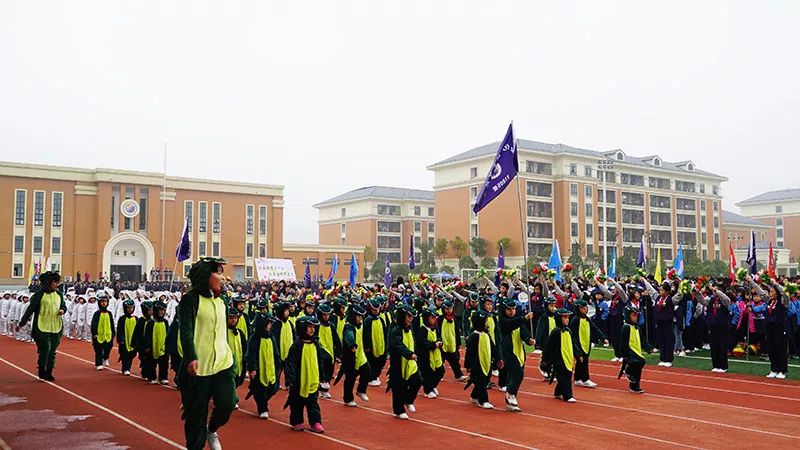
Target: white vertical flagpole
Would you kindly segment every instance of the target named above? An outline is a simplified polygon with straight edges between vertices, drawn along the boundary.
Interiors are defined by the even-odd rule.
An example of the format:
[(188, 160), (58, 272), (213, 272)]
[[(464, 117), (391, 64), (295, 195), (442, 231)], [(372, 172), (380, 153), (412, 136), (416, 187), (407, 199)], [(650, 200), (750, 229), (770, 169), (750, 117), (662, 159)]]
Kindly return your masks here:
[(165, 226), (166, 204), (166, 182), (167, 160), (167, 144), (165, 141), (164, 146), (164, 154), (163, 177), (162, 191), (161, 195), (162, 199), (162, 206), (161, 229), (161, 261), (160, 266), (161, 276), (163, 280), (163, 273), (165, 253)]

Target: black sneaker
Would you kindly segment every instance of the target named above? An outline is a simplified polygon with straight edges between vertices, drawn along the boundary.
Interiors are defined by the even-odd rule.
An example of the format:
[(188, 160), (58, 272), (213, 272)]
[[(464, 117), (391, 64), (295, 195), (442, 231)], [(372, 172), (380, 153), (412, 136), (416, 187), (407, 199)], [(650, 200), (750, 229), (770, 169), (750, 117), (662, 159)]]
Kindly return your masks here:
[(50, 382), (54, 382), (56, 381), (52, 374), (52, 368), (49, 368), (45, 370), (44, 374), (45, 380)]
[(43, 368), (39, 368), (38, 371), (38, 379), (43, 381), (46, 380), (45, 371)]
[(636, 388), (630, 388), (630, 390), (632, 393), (639, 394), (643, 394), (645, 391), (642, 389), (638, 387)]

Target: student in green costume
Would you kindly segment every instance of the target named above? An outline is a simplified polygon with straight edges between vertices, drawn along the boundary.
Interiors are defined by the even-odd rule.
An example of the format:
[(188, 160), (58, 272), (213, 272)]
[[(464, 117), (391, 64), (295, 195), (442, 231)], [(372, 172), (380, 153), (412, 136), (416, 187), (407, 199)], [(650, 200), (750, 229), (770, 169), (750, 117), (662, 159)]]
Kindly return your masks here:
[(461, 347), (462, 333), (461, 323), (456, 318), (454, 314), (454, 305), (451, 300), (447, 300), (442, 304), (443, 315), (440, 319), (438, 326), (442, 342), (442, 347), (441, 347), (443, 359), (447, 361), (455, 377), (456, 381), (466, 381), (467, 377), (462, 371), (460, 360), (459, 348)]
[[(482, 309), (478, 309), (471, 315), (471, 332), (467, 339), (465, 358), (465, 367), (469, 374), (469, 378), (465, 390), (472, 384), (473, 388), (470, 395), (472, 403), (484, 409), (492, 409), (495, 407), (489, 402), (487, 388), (491, 372), (497, 358), (497, 349), (492, 343), (486, 327), (487, 321), (492, 314)], [(502, 361), (498, 361), (496, 365), (502, 365)]]
[(554, 377), (557, 382), (554, 393), (556, 399), (561, 398), (570, 403), (576, 403), (572, 390), (572, 373), (575, 363), (576, 343), (569, 328), (569, 320), (571, 313), (568, 309), (561, 308), (556, 311), (557, 320), (556, 327), (551, 333), (543, 349), (542, 357), (543, 365), (554, 372)]
[(249, 338), (249, 316), (246, 310), (248, 306), (246, 300), (237, 295), (232, 298), (232, 303), (235, 308), (239, 313), (237, 321), (235, 325), (240, 331), (243, 335), (246, 342)]
[[(544, 314), (541, 315), (538, 320), (535, 332), (535, 341), (540, 348), (544, 349), (553, 330), (557, 328), (558, 324), (556, 320), (556, 298), (549, 296), (544, 298), (545, 308)], [(542, 361), (539, 370), (543, 378), (549, 378)]]
[(438, 386), (445, 372), (441, 348), (442, 344), (441, 337), (438, 332), (438, 316), (435, 308), (429, 307), (422, 310), (423, 325), (415, 332), (415, 349), (418, 349), (419, 367), (422, 378), (422, 386), (425, 397), (431, 399), (437, 398), (438, 394)]
[(344, 376), (343, 401), (345, 406), (354, 407), (359, 405), (354, 401), (353, 390), (358, 377), (357, 395), (363, 401), (370, 401), (366, 393), (371, 371), (365, 352), (363, 342), (363, 318), (366, 312), (359, 304), (353, 304), (348, 308), (347, 321), (343, 331), (342, 352), (342, 360), (335, 384)]
[(625, 310), (625, 322), (622, 327), (620, 335), (620, 348), (626, 375), (629, 382), (629, 388), (631, 392), (640, 394), (645, 392), (640, 385), (642, 371), (646, 362), (644, 358), (644, 352), (651, 353), (652, 349), (646, 339), (642, 339), (638, 323), (638, 319), (640, 312), (637, 307), (629, 303)]
[(135, 307), (135, 301), (128, 299), (123, 302), (123, 315), (117, 319), (116, 333), (118, 346), (119, 361), (121, 362), (121, 371), (124, 376), (129, 376), (132, 362), (137, 353), (133, 340), (134, 330), (136, 326), (137, 318), (133, 314)]
[(319, 322), (314, 316), (304, 316), (296, 321), (298, 336), (291, 348), (286, 361), (286, 374), (288, 394), (287, 402), (290, 408), (290, 424), (294, 431), (304, 431), (303, 414), (305, 408), (310, 425), (310, 431), (317, 433), (325, 433), (322, 423), (321, 413), (318, 402), (318, 395), (320, 380), (320, 375), (323, 371), (323, 360), (327, 357), (327, 353), (323, 350), (314, 336)]
[(248, 397), (252, 395), (257, 406), (257, 411), (261, 419), (269, 419), (268, 404), (269, 400), (279, 391), (280, 356), (278, 346), (271, 332), (272, 327), (277, 319), (269, 313), (256, 313), (253, 323), (253, 332), (247, 346), (246, 363), (246, 369), (250, 379)]
[(60, 280), (60, 275), (56, 272), (44, 272), (38, 278), (41, 288), (31, 297), (28, 307), (20, 319), (15, 330), (18, 334), (21, 327), (25, 326), (29, 319), (33, 316), (32, 335), (37, 347), (38, 359), (38, 376), (39, 380), (54, 381), (53, 371), (57, 349), (59, 345), (63, 329), (63, 321), (61, 316), (67, 312), (66, 304), (58, 287)]
[(380, 298), (376, 297), (367, 302), (368, 308), (367, 314), (364, 319), (363, 332), (364, 351), (371, 370), (369, 386), (381, 386), (380, 376), (386, 363), (387, 357), (386, 338), (387, 328), (381, 316), (381, 307), (382, 303)]
[(112, 347), (115, 334), (114, 323), (112, 314), (108, 310), (109, 299), (106, 291), (100, 291), (97, 296), (98, 300), (98, 309), (93, 315), (90, 326), (92, 339), (92, 344), (95, 355), (95, 362), (96, 370), (100, 371), (105, 367), (109, 367), (109, 358)]
[(327, 353), (328, 357), (323, 360), (323, 370), (320, 375), (320, 397), (324, 399), (331, 399), (330, 384), (333, 377), (334, 371), (334, 361), (339, 360), (341, 352), (341, 343), (338, 335), (336, 331), (336, 319), (332, 314), (333, 310), (328, 303), (321, 303), (317, 309), (316, 314), (320, 324), (317, 328), (317, 338), (322, 349)]
[(506, 390), (505, 394), (506, 410), (514, 412), (521, 411), (516, 398), (519, 388), (524, 377), (524, 369), (526, 356), (523, 344), (534, 345), (535, 343), (530, 334), (529, 328), (525, 325), (531, 321), (534, 313), (530, 312), (524, 315), (517, 313), (517, 305), (514, 299), (507, 298), (503, 301), (498, 323), (500, 342), (499, 348), (501, 357), (506, 375)]
[(149, 301), (142, 301), (140, 304), (140, 309), (143, 315), (139, 317), (138, 316), (132, 339), (134, 347), (136, 348), (140, 364), (140, 373), (143, 380), (147, 381), (147, 375), (150, 370), (148, 365), (149, 361), (145, 356), (145, 345), (144, 333), (146, 325), (152, 316), (152, 310), (153, 302)]
[(574, 305), (576, 310), (576, 314), (570, 322), (570, 327), (573, 337), (577, 338), (576, 353), (577, 359), (575, 368), (574, 385), (590, 388), (594, 388), (598, 385), (590, 380), (589, 369), (589, 362), (592, 342), (603, 341), (607, 346), (608, 340), (604, 334), (587, 315), (588, 309), (588, 303), (584, 300), (575, 300)]
[(243, 331), (240, 325), (242, 322), (242, 312), (237, 308), (229, 307), (227, 313), (227, 342), (233, 354), (234, 364), (234, 374), (235, 382), (237, 387), (243, 383), (246, 373), (244, 360), (247, 349), (247, 336), (246, 331)]
[(346, 311), (348, 305), (346, 299), (340, 297), (335, 299), (333, 303), (334, 313), (334, 317), (336, 324), (336, 332), (339, 338), (339, 341), (342, 342), (343, 336), (344, 327), (347, 321), (346, 318)]
[[(195, 263), (190, 270), (191, 289), (183, 295), (177, 310), (177, 317), (180, 324), (179, 333), (180, 344), (184, 355), (179, 373), (179, 383), (183, 408), (186, 445), (189, 450), (202, 450), (207, 440), (212, 450), (222, 450), (217, 431), (228, 421), (237, 401), (233, 369), (233, 356), (227, 341), (227, 326), (225, 304), (219, 297), (221, 290), (223, 267), (225, 263), (224, 259), (206, 257)], [(210, 399), (215, 404), (209, 420), (208, 413)]]
[(398, 419), (404, 420), (408, 419), (407, 411), (412, 413), (417, 412), (414, 403), (420, 389), (422, 381), (419, 371), (417, 352), (415, 352), (414, 323), (418, 323), (416, 310), (409, 306), (401, 305), (395, 310), (396, 320), (396, 325), (392, 326), (390, 330), (389, 340), (390, 362), (387, 389), (392, 391), (392, 402), (393, 412)]
[(166, 338), (169, 325), (165, 317), (166, 311), (166, 304), (160, 301), (156, 301), (153, 305), (153, 315), (151, 319), (145, 326), (143, 341), (144, 351), (145, 357), (148, 361), (148, 371), (146, 376), (150, 383), (168, 385), (169, 356), (166, 351)]
[(464, 341), (468, 337), (472, 330), (471, 317), (473, 312), (478, 309), (479, 303), (479, 295), (476, 293), (470, 293), (467, 298), (465, 306), (465, 310), (462, 316), (461, 330)]
[[(280, 359), (279, 367), (283, 368), (290, 349), (294, 339), (295, 322), (291, 318), (291, 304), (287, 302), (278, 302), (275, 307), (275, 316), (276, 320), (272, 328), (272, 335), (278, 346)], [(280, 378), (280, 371), (277, 376)]]

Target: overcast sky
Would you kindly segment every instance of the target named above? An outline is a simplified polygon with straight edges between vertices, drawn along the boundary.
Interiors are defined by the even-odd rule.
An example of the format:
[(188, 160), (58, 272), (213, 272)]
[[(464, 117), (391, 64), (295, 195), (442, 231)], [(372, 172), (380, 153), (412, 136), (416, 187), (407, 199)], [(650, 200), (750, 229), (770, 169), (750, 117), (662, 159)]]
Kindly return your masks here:
[(285, 242), (317, 242), (317, 214), (311, 205), (346, 190), (377, 184), (431, 189), (434, 177), (424, 166), (502, 137), (509, 121), (514, 120), (518, 137), (601, 150), (619, 148), (632, 155), (658, 154), (668, 161), (693, 160), (700, 168), (730, 177), (723, 187), (725, 207), (737, 211), (733, 203), (764, 191), (797, 186), (800, 103), (800, 26), (800, 1), (575, 2), (557, 1), (247, 1), (138, 1), (134, 2), (1, 0), (0, 5), (0, 160), (161, 172), (164, 142), (169, 142), (169, 175), (229, 179), (285, 185)]

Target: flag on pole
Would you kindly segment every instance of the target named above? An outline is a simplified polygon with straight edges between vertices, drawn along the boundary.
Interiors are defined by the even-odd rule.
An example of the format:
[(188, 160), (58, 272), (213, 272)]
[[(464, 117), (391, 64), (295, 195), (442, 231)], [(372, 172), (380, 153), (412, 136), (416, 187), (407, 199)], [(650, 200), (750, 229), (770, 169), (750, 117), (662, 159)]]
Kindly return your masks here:
[(473, 210), (476, 214), (504, 191), (504, 190), (517, 175), (519, 168), (516, 143), (512, 123), (509, 126), (505, 137), (499, 146), (493, 164), (477, 197)]
[(617, 251), (616, 247), (613, 247), (612, 250), (611, 258), (611, 262), (608, 269), (608, 273), (607, 276), (612, 279), (616, 277), (616, 269)]
[(678, 278), (683, 279), (684, 277), (684, 259), (683, 255), (682, 246), (679, 245), (677, 255), (673, 263), (673, 268), (675, 269), (675, 273)]
[(769, 250), (768, 275), (774, 279), (778, 277), (776, 277), (775, 266), (775, 262), (773, 250), (773, 246), (771, 241), (770, 239)]
[(663, 280), (661, 272), (661, 250), (659, 247), (657, 254), (657, 261), (655, 269), (654, 277), (655, 281), (661, 284), (662, 280)]
[(182, 262), (190, 258), (191, 248), (189, 237), (189, 227), (188, 218), (185, 218), (184, 223), (183, 230), (180, 241), (176, 249), (176, 257), (178, 262)]
[(636, 266), (640, 268), (644, 268), (646, 264), (646, 258), (647, 258), (645, 242), (645, 235), (643, 234), (640, 245), (639, 253), (637, 257)]
[(338, 270), (338, 254), (334, 254), (334, 259), (333, 257), (332, 265), (326, 285), (330, 287), (333, 284), (336, 271)]
[(735, 271), (737, 264), (735, 255), (731, 243), (729, 243), (729, 272), (730, 278), (732, 283), (736, 281)]
[(408, 261), (408, 265), (410, 270), (414, 270), (415, 266), (414, 243), (413, 234), (411, 234), (410, 237), (409, 252)]
[(32, 256), (30, 263), (28, 275), (29, 281), (29, 285), (33, 283), (36, 274), (35, 269), (35, 265), (33, 257)]
[(310, 266), (310, 262), (308, 258), (306, 258), (305, 264), (304, 283), (306, 288), (310, 288), (312, 283), (311, 278)]
[(500, 244), (499, 249), (497, 265), (498, 269), (504, 269), (505, 265), (504, 256), (504, 249), (502, 244)]
[(756, 274), (758, 270), (756, 251), (756, 235), (755, 231), (751, 230), (751, 237), (748, 249), (746, 260), (751, 274)]
[(550, 270), (551, 269), (555, 270), (556, 272), (554, 279), (557, 281), (562, 281), (561, 273), (561, 269), (562, 261), (561, 261), (559, 245), (557, 240), (554, 240), (549, 261), (548, 265)]
[(386, 287), (387, 287), (391, 286), (392, 282), (392, 276), (391, 272), (389, 256), (387, 254), (385, 261), (385, 270), (384, 283)]
[(355, 285), (357, 279), (358, 271), (358, 264), (354, 253), (352, 253), (351, 256), (351, 260), (349, 276), (349, 281), (351, 285)]
[(44, 271), (50, 271), (52, 263), (51, 262), (51, 256), (48, 256), (46, 260), (45, 259)]

